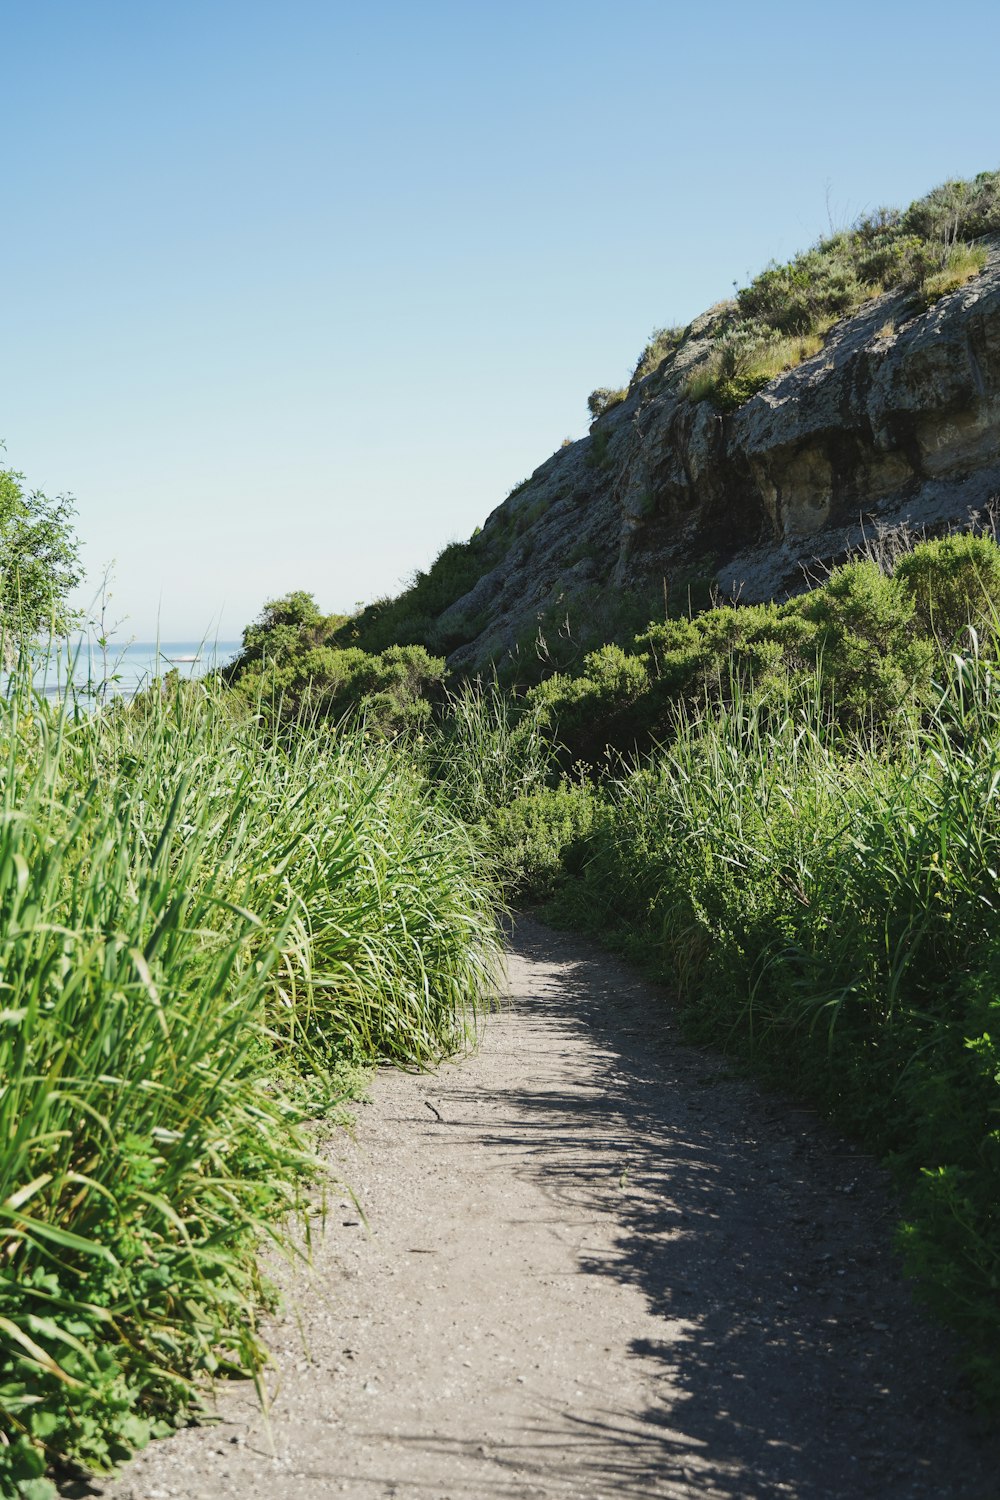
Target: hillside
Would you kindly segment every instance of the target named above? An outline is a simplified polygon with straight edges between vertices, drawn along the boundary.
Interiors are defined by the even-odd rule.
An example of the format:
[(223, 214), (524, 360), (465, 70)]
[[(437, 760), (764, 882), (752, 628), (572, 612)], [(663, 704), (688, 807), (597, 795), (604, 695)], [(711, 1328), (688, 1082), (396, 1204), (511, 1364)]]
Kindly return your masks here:
[(400, 597), (373, 604), (337, 631), (334, 643), (378, 652), (393, 644), (423, 644), (461, 671), (542, 657), (564, 665), (590, 645), (629, 634), (651, 618), (704, 605), (712, 597), (750, 602), (787, 596), (805, 587), (816, 564), (830, 564), (882, 528), (905, 526), (932, 534), (977, 525), (1000, 489), (1000, 173), (985, 173), (971, 182), (945, 184), (903, 212), (882, 209), (781, 266), (770, 266), (747, 287), (680, 330), (660, 330), (643, 353), (627, 390), (593, 392), (591, 432), (550, 456), (494, 510), (469, 542), (452, 544)]

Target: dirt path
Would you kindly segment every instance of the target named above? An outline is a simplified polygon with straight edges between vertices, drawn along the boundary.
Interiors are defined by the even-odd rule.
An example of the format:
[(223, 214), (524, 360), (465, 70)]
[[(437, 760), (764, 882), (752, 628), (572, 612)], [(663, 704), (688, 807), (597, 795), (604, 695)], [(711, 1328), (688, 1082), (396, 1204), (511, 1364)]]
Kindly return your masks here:
[(246, 1386), (222, 1392), (219, 1427), (187, 1430), (141, 1454), (113, 1487), (88, 1491), (122, 1500), (316, 1500), (345, 1495), (362, 1500), (546, 1500), (550, 1497), (798, 1497), (803, 1500), (921, 1497), (995, 1500), (1000, 1493), (1000, 1444), (976, 1425), (957, 1389), (946, 1340), (914, 1314), (888, 1248), (893, 1218), (882, 1173), (803, 1113), (731, 1076), (720, 1058), (682, 1046), (666, 1025), (663, 996), (596, 949), (522, 921), (510, 961), (511, 1005), (488, 1023), (480, 1051), (434, 1075), (380, 1074), (353, 1141), (336, 1147), (341, 1173), (358, 1192), (370, 1233), (348, 1200), (333, 1207), (311, 1271), (285, 1277), (288, 1312), (272, 1333), (277, 1363), (269, 1428)]

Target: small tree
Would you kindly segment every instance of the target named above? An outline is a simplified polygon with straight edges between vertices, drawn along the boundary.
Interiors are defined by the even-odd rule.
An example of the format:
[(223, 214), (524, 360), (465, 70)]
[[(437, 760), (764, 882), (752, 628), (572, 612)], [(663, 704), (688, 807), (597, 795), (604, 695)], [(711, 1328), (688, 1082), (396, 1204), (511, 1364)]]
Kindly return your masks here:
[(598, 388), (591, 392), (587, 400), (588, 410), (594, 422), (606, 412), (623, 401), (628, 394), (627, 387), (616, 391), (609, 388)]
[(312, 595), (298, 589), (266, 603), (257, 619), (243, 630), (243, 650), (227, 670), (227, 678), (235, 681), (250, 665), (266, 660), (273, 663), (284, 660), (317, 643), (324, 626), (332, 627), (332, 622), (321, 614)]
[(21, 644), (43, 633), (66, 634), (76, 618), (67, 606), (67, 595), (83, 576), (78, 554), (79, 544), (71, 523), (75, 510), (71, 497), (61, 496), (50, 499), (40, 492), (27, 489), (23, 475), (11, 470), (0, 470), (0, 631), (5, 659), (9, 662)]

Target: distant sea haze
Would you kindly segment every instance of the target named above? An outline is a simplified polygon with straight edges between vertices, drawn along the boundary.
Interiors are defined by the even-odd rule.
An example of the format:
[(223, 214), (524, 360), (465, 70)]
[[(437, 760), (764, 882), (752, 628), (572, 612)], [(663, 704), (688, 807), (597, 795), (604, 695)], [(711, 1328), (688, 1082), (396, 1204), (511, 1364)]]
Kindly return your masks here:
[(47, 653), (35, 671), (35, 685), (50, 697), (60, 696), (71, 682), (76, 689), (103, 691), (107, 694), (129, 696), (175, 668), (183, 677), (197, 677), (231, 660), (241, 649), (240, 641), (181, 641), (135, 642), (125, 645), (111, 643), (105, 653), (91, 640), (81, 640)]

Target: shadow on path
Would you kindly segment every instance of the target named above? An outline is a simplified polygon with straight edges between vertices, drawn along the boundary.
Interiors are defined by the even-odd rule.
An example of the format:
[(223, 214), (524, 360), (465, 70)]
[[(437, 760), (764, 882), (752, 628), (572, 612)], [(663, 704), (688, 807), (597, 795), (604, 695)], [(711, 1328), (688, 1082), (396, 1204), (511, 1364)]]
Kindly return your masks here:
[[(554, 1206), (554, 1219), (582, 1226), (578, 1266), (587, 1276), (617, 1278), (640, 1288), (664, 1335), (631, 1343), (631, 1354), (650, 1368), (655, 1399), (632, 1421), (615, 1412), (585, 1422), (557, 1410), (535, 1430), (539, 1477), (549, 1470), (552, 1446), (576, 1455), (590, 1479), (581, 1493), (600, 1495), (689, 1494), (731, 1497), (792, 1495), (803, 1500), (924, 1496), (995, 1500), (1000, 1494), (1000, 1445), (969, 1409), (956, 1377), (949, 1340), (916, 1312), (892, 1251), (893, 1204), (883, 1172), (809, 1114), (731, 1074), (724, 1059), (679, 1043), (662, 992), (587, 944), (523, 920), (518, 925), (511, 964), (512, 1004), (525, 1016), (557, 1020), (570, 1044), (581, 1028), (590, 1034), (587, 1071), (570, 1086), (548, 1087), (544, 1069), (536, 1084), (503, 1094), (506, 1129), (483, 1137), (515, 1171), (531, 1176)], [(613, 1232), (588, 1247), (586, 1225), (611, 1208)], [(443, 1096), (460, 1116), (464, 1094), (460, 1070)], [(493, 1494), (535, 1494), (499, 1483)], [(518, 1445), (521, 1473), (528, 1454)]]

